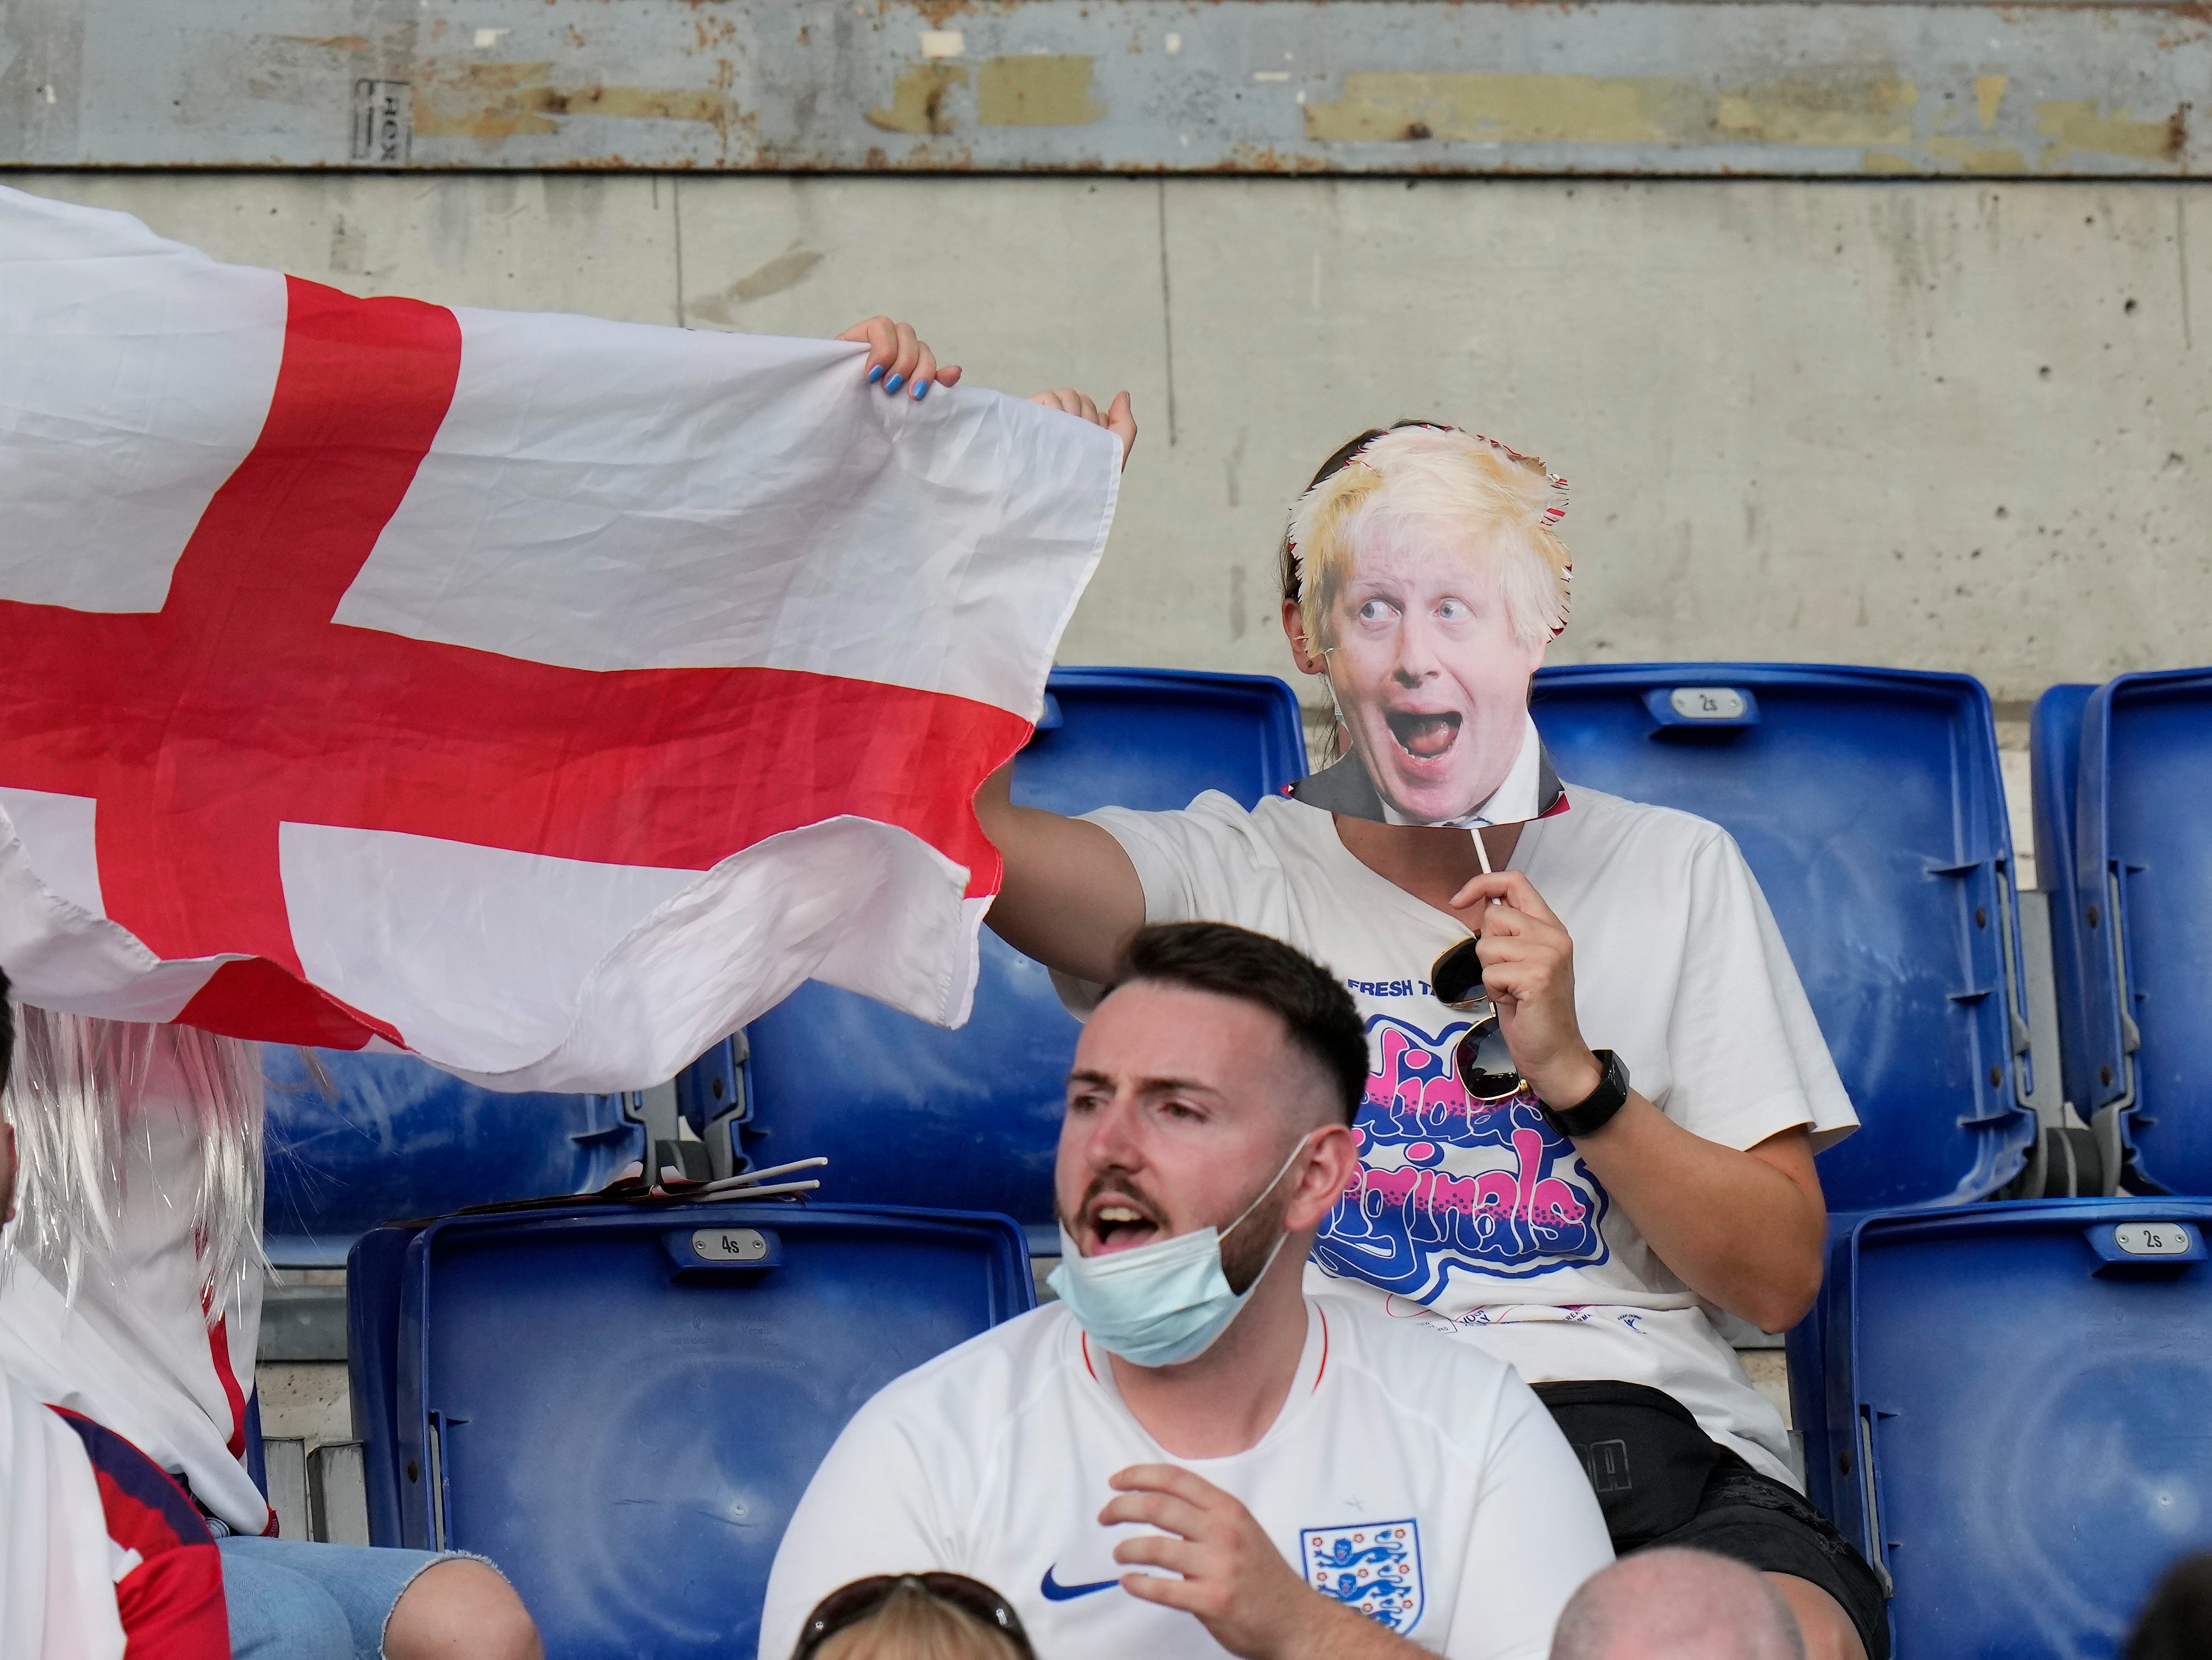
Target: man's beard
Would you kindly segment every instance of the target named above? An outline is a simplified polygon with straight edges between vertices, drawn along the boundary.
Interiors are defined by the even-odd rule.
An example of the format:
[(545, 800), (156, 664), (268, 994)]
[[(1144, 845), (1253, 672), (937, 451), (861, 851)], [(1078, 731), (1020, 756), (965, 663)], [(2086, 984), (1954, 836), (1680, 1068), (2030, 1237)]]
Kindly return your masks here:
[(1279, 1189), (1264, 1199), (1222, 1243), (1221, 1250), (1224, 1276), (1231, 1291), (1241, 1297), (1254, 1285), (1268, 1265), (1283, 1234), (1282, 1218), (1290, 1199)]

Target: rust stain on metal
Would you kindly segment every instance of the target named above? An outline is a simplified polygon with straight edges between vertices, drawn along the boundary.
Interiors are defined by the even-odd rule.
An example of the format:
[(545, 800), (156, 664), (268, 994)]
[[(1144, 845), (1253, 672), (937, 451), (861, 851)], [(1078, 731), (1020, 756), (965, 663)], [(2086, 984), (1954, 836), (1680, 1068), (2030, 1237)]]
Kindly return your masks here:
[(942, 28), (945, 21), (952, 16), (976, 15), (978, 9), (972, 0), (915, 0), (912, 9), (934, 30)]
[(1226, 173), (1311, 173), (1334, 172), (1333, 165), (1326, 157), (1295, 151), (1285, 153), (1271, 146), (1241, 142), (1213, 166), (1212, 171)]
[(889, 106), (867, 110), (865, 116), (869, 125), (884, 131), (922, 134), (941, 134), (951, 131), (954, 122), (945, 104), (952, 87), (967, 85), (969, 78), (966, 66), (929, 61), (912, 66), (901, 74), (894, 84), (892, 98)]
[(2181, 161), (2187, 147), (2189, 103), (2182, 102), (2163, 120), (2142, 121), (2103, 114), (2095, 103), (2087, 101), (2048, 101), (2036, 105), (2037, 131), (2054, 140), (2042, 157), (2045, 167), (2069, 154), (2086, 152), (2172, 163)]
[(1040, 54), (991, 58), (980, 65), (976, 80), (978, 123), (985, 126), (1066, 126), (1087, 125), (1103, 119), (1107, 110), (1091, 94), (1093, 58), (1088, 55)]
[[(711, 88), (653, 88), (597, 83), (562, 88), (553, 84), (551, 63), (469, 63), (420, 65), (414, 88), (413, 130), (417, 137), (472, 137), (495, 149), (512, 136), (558, 133), (561, 118), (589, 115), (631, 119), (702, 122), (714, 126), (726, 146), (732, 126), (751, 127), (753, 122), (724, 91)], [(730, 84), (726, 64), (720, 84)]]

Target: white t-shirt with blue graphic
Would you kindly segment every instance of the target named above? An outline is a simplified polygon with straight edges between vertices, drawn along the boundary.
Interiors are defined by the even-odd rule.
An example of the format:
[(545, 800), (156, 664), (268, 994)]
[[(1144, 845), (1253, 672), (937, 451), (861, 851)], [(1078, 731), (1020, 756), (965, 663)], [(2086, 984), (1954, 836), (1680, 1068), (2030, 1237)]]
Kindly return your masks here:
[(1389, 1323), (1361, 1305), (1310, 1298), (1307, 1339), (1285, 1404), (1257, 1444), (1231, 1457), (1170, 1458), (1121, 1403), (1110, 1365), (1061, 1304), (1049, 1304), (977, 1336), (886, 1386), (846, 1426), (793, 1514), (772, 1568), (760, 1632), (760, 1660), (786, 1660), (812, 1606), (831, 1590), (864, 1575), (947, 1569), (981, 1580), (1009, 1600), (1043, 1660), (1218, 1660), (1224, 1651), (1195, 1617), (1121, 1590), (1113, 1546), (1145, 1526), (1100, 1526), (1112, 1475), (1135, 1463), (1175, 1462), (1242, 1501), (1308, 1583), (1449, 1660), (1541, 1660), (1567, 1597), (1613, 1554), (1583, 1468), (1541, 1405), (1511, 1371), (1473, 1347)]
[[(1360, 1122), (1363, 1175), (1325, 1225), (1308, 1271), (1308, 1290), (1362, 1297), (1393, 1316), (1450, 1327), (1516, 1366), (1527, 1380), (1618, 1379), (1660, 1388), (1688, 1407), (1707, 1432), (1767, 1475), (1796, 1484), (1782, 1415), (1750, 1383), (1705, 1304), (1669, 1271), (1531, 1100), (1472, 1106), (1451, 1072), (1450, 1052), (1468, 1022), (1431, 996), (1425, 976), (1436, 957), (1468, 930), (1369, 869), (1343, 847), (1329, 812), (1273, 798), (1250, 812), (1211, 791), (1177, 813), (1107, 808), (1090, 815), (1128, 851), (1144, 886), (1148, 921), (1229, 921), (1286, 940), (1342, 976), (1367, 1023), (1372, 1069)], [(1739, 1150), (1802, 1124), (1823, 1149), (1857, 1124), (1771, 911), (1732, 838), (1711, 822), (1568, 783), (1566, 812), (1523, 825), (1511, 866), (1525, 873), (1574, 938), (1577, 1017), (1586, 1042), (1619, 1052), (1638, 1091), (1689, 1131)]]

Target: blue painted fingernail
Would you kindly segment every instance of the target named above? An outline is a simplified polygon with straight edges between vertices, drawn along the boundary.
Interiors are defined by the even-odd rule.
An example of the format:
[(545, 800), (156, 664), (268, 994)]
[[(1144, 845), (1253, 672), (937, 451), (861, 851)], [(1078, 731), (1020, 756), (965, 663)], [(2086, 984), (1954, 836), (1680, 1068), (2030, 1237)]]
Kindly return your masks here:
[(925, 398), (932, 383), (926, 378), (915, 382), (912, 392), (913, 398), (917, 402)]
[(870, 368), (867, 377), (868, 384), (873, 384), (881, 379), (884, 372), (884, 365), (876, 365)]
[(905, 381), (904, 375), (894, 374), (884, 383), (884, 388), (887, 392), (896, 392)]

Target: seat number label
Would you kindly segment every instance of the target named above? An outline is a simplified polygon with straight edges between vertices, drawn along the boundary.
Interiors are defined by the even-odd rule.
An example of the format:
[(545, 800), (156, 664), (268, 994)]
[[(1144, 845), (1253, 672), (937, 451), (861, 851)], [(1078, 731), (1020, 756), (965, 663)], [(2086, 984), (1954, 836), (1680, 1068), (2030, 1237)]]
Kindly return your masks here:
[(712, 1228), (695, 1230), (691, 1238), (695, 1254), (704, 1262), (750, 1262), (764, 1261), (769, 1254), (768, 1240), (759, 1231), (749, 1228)]
[(1729, 721), (1741, 719), (1747, 711), (1743, 696), (1734, 689), (1721, 687), (1686, 687), (1674, 689), (1669, 695), (1669, 704), (1677, 715), (1687, 721)]
[(2180, 1256), (2190, 1252), (2193, 1243), (2191, 1231), (2182, 1224), (2125, 1223), (2114, 1226), (2114, 1241), (2120, 1250), (2130, 1255), (2142, 1256)]

